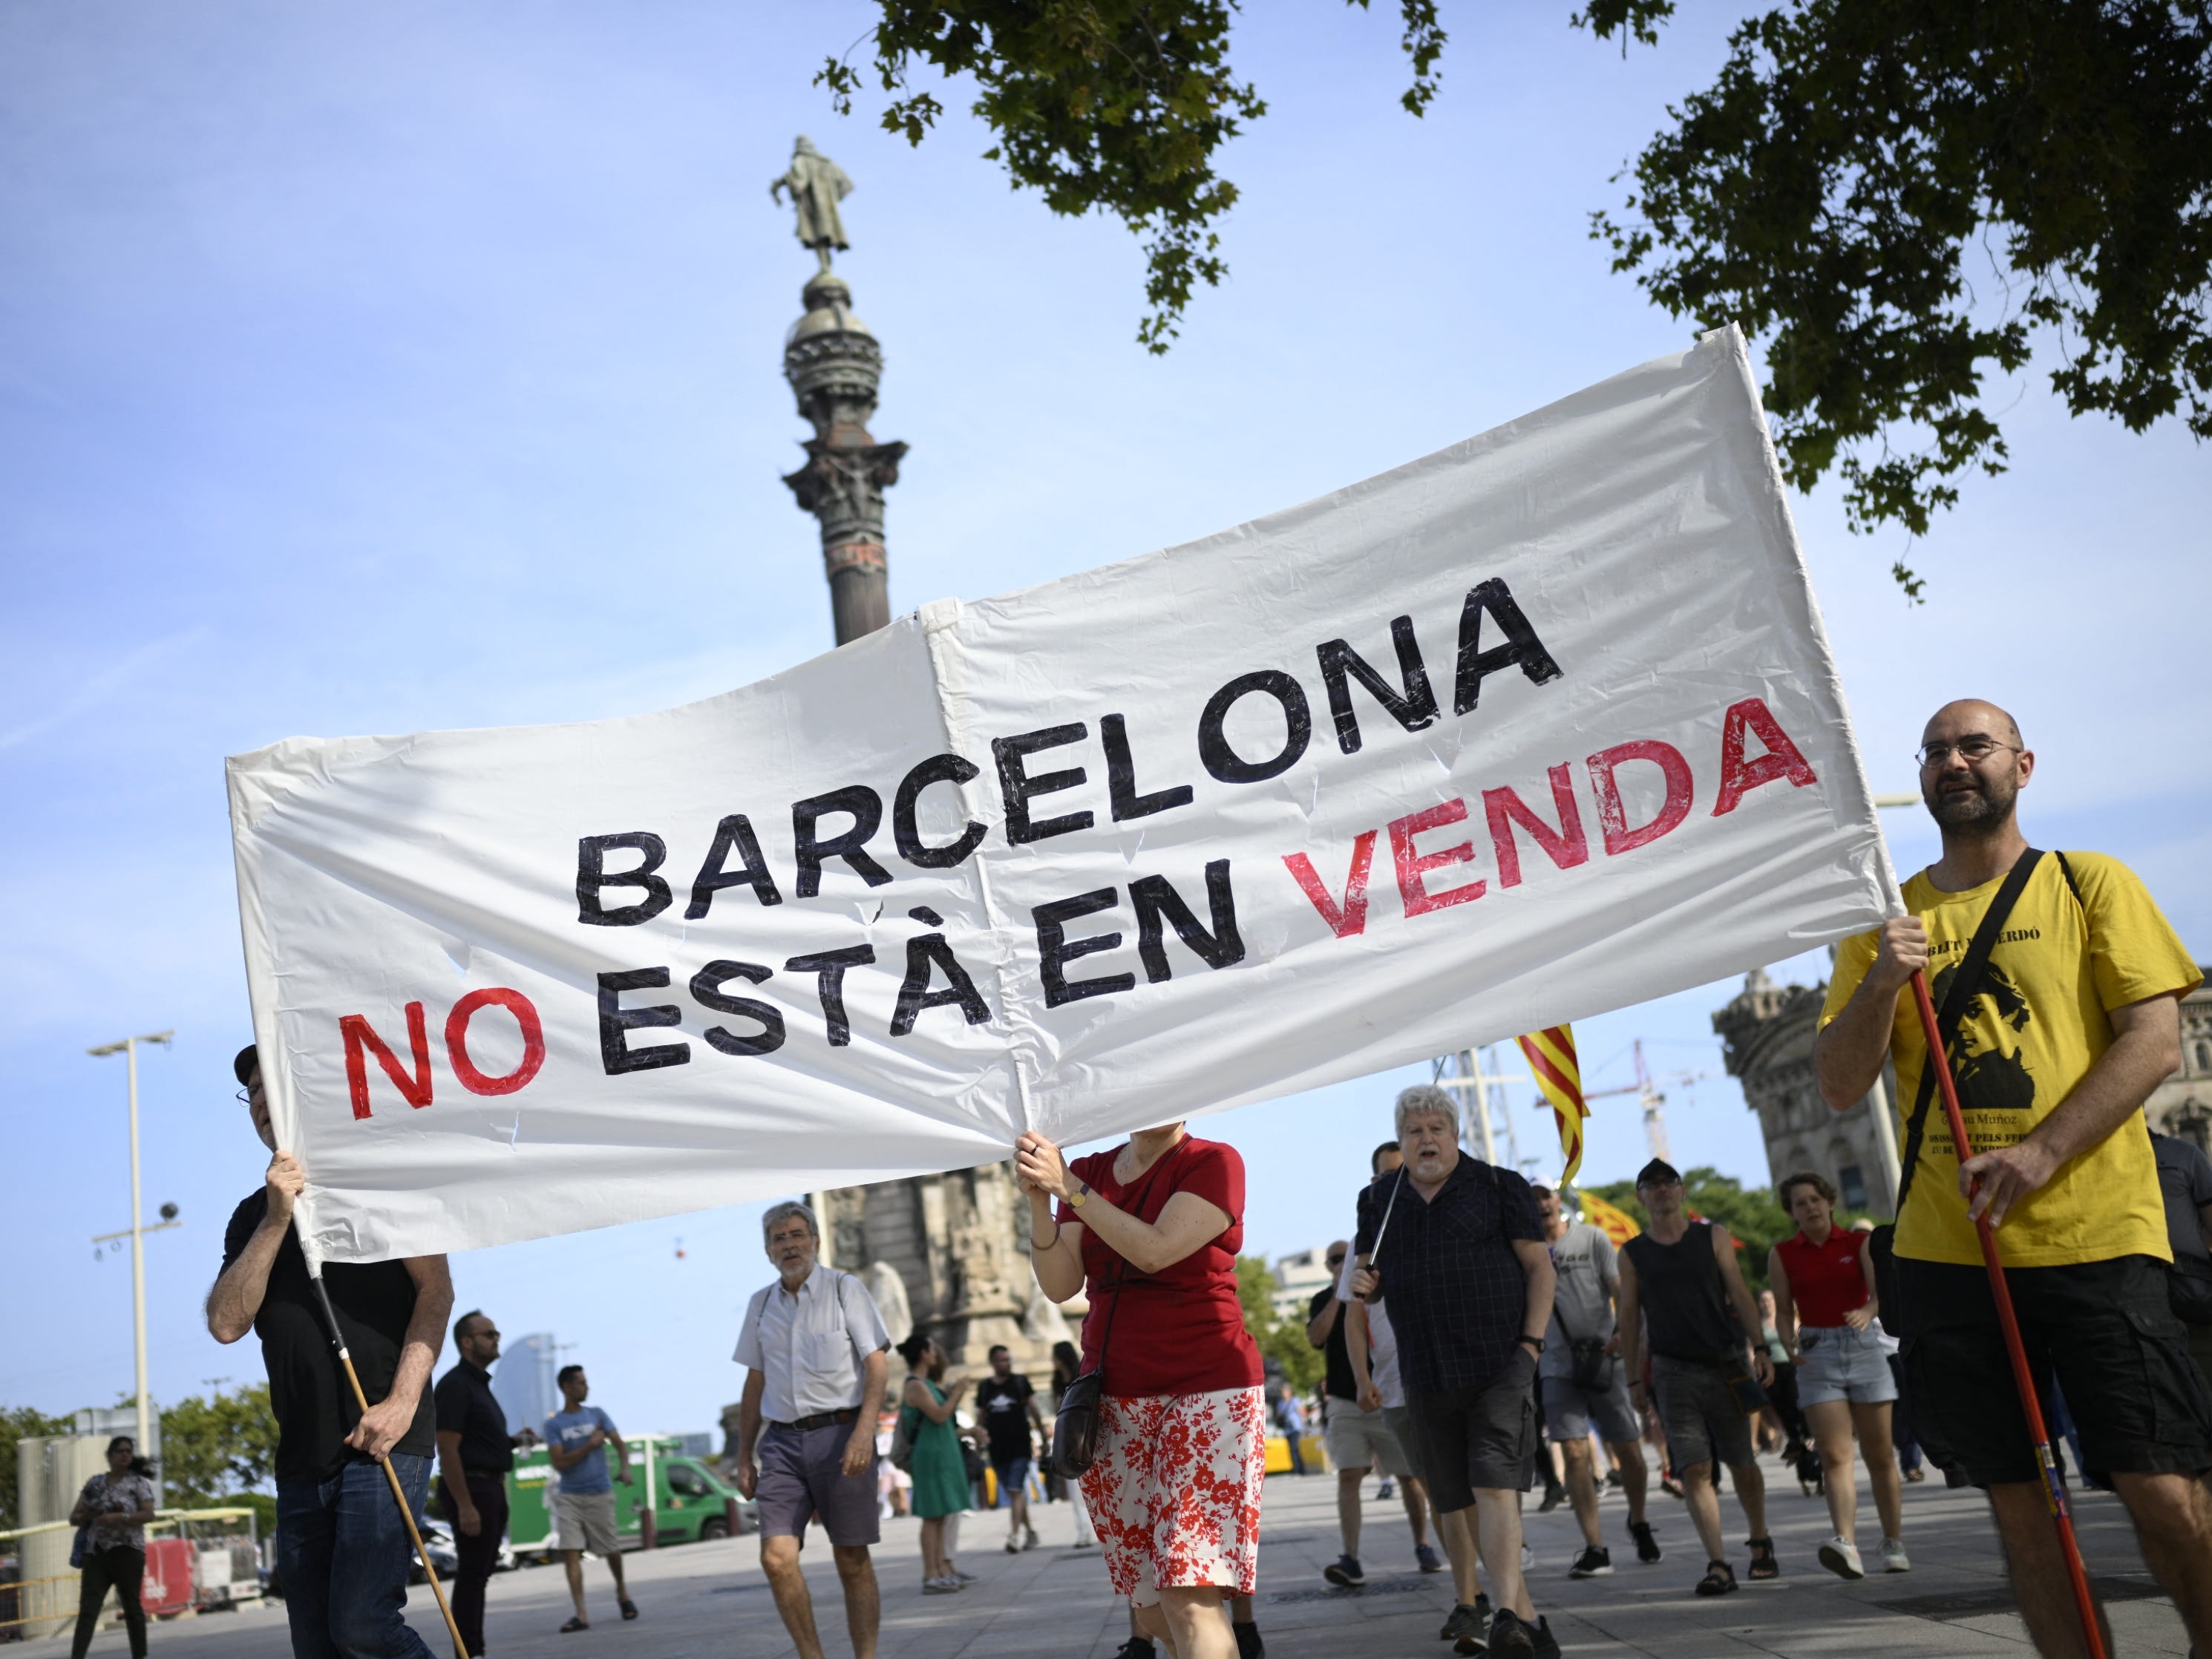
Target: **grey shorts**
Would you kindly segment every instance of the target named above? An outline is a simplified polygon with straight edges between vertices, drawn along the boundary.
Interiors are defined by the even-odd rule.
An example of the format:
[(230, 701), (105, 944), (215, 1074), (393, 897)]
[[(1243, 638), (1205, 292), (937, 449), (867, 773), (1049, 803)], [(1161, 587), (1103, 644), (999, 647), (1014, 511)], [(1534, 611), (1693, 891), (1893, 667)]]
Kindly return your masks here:
[(1420, 1450), (1413, 1425), (1410, 1409), (1403, 1405), (1394, 1407), (1386, 1405), (1381, 1411), (1382, 1424), (1397, 1442), (1412, 1479), (1425, 1480), (1420, 1461)]
[(1377, 1467), (1386, 1474), (1402, 1479), (1413, 1474), (1401, 1443), (1386, 1421), (1384, 1408), (1364, 1411), (1357, 1401), (1332, 1396), (1328, 1399), (1325, 1442), (1330, 1460), (1339, 1471), (1361, 1471)]
[(1587, 1439), (1595, 1419), (1601, 1439), (1611, 1445), (1640, 1441), (1642, 1426), (1629, 1398), (1624, 1368), (1616, 1363), (1612, 1388), (1601, 1392), (1585, 1390), (1571, 1376), (1550, 1376), (1541, 1378), (1547, 1435), (1553, 1443), (1563, 1445)]
[(877, 1484), (872, 1463), (858, 1474), (843, 1474), (841, 1462), (854, 1430), (850, 1425), (832, 1424), (805, 1431), (770, 1425), (763, 1430), (758, 1449), (756, 1498), (761, 1536), (764, 1539), (786, 1536), (804, 1540), (807, 1522), (818, 1517), (833, 1547), (872, 1546), (879, 1540)]
[(1517, 1345), (1498, 1375), (1484, 1386), (1429, 1393), (1408, 1393), (1408, 1407), (1419, 1449), (1417, 1456), (1433, 1507), (1442, 1514), (1471, 1506), (1477, 1489), (1526, 1491), (1531, 1483), (1537, 1439), (1534, 1425), (1534, 1357)]
[(1654, 1356), (1650, 1364), (1661, 1421), (1667, 1437), (1668, 1458), (1676, 1473), (1717, 1460), (1735, 1468), (1754, 1463), (1750, 1419), (1728, 1382), (1726, 1368)]
[(1801, 1408), (1836, 1401), (1863, 1405), (1894, 1401), (1899, 1393), (1879, 1337), (1871, 1331), (1841, 1328), (1801, 1328), (1798, 1333), (1797, 1397)]
[(619, 1553), (614, 1492), (576, 1493), (558, 1490), (553, 1497), (556, 1528), (556, 1548), (563, 1551), (575, 1551), (608, 1556)]

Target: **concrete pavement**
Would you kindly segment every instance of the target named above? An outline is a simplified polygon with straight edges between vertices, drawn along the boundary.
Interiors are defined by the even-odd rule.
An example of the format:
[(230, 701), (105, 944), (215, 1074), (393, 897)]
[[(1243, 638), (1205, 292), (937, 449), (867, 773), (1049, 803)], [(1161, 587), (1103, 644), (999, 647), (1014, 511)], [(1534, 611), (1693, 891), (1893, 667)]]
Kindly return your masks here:
[[(1770, 1521), (1785, 1569), (1782, 1579), (1709, 1601), (1690, 1594), (1704, 1565), (1681, 1504), (1655, 1492), (1652, 1515), (1667, 1559), (1642, 1566), (1625, 1537), (1626, 1504), (1608, 1495), (1601, 1521), (1617, 1568), (1613, 1577), (1573, 1583), (1564, 1575), (1581, 1540), (1568, 1510), (1526, 1517), (1538, 1559), (1531, 1583), (1566, 1653), (1590, 1659), (1710, 1659), (1745, 1654), (1820, 1659), (1878, 1653), (1887, 1659), (2017, 1659), (2030, 1652), (2010, 1600), (1981, 1499), (1931, 1481), (1906, 1488), (1906, 1534), (1916, 1571), (1844, 1583), (1818, 1566), (1814, 1553), (1828, 1531), (1825, 1508), (1769, 1462)], [(630, 1556), (627, 1565), (641, 1619), (626, 1626), (617, 1618), (603, 1563), (589, 1566), (592, 1632), (559, 1635), (570, 1608), (558, 1569), (516, 1571), (492, 1582), (486, 1635), (493, 1659), (681, 1659), (791, 1654), (748, 1538)], [(921, 1596), (916, 1522), (888, 1522), (877, 1558), (884, 1599), (883, 1659), (988, 1659), (1020, 1655), (1108, 1659), (1126, 1637), (1126, 1613), (1109, 1595), (1097, 1553), (1056, 1547), (1005, 1555), (1005, 1516), (975, 1514), (963, 1524), (960, 1561), (981, 1581), (957, 1596)], [(1448, 1654), (1437, 1632), (1451, 1601), (1449, 1576), (1419, 1576), (1398, 1503), (1366, 1503), (1363, 1554), (1369, 1585), (1357, 1593), (1328, 1588), (1320, 1571), (1338, 1555), (1333, 1475), (1268, 1480), (1257, 1611), (1271, 1659), (1371, 1659)], [(2076, 1508), (2091, 1570), (2106, 1589), (2119, 1655), (2186, 1655), (2188, 1644), (2175, 1612), (2148, 1577), (2117, 1500), (2085, 1492)], [(289, 1651), (281, 1607), (158, 1624), (150, 1641), (156, 1659), (279, 1659)], [(834, 1569), (819, 1547), (808, 1552), (817, 1615), (832, 1655), (848, 1654)], [(410, 1616), (439, 1659), (450, 1650), (426, 1590), (416, 1590)], [(1037, 1517), (1047, 1546), (1062, 1546), (1072, 1535), (1069, 1510), (1052, 1504)], [(1742, 1572), (1741, 1516), (1724, 1499), (1727, 1533)], [(65, 1638), (12, 1649), (29, 1659), (67, 1653)], [(1877, 1534), (1863, 1480), (1861, 1545), (1870, 1556)], [(94, 1656), (122, 1655), (124, 1637), (116, 1630), (97, 1638)]]

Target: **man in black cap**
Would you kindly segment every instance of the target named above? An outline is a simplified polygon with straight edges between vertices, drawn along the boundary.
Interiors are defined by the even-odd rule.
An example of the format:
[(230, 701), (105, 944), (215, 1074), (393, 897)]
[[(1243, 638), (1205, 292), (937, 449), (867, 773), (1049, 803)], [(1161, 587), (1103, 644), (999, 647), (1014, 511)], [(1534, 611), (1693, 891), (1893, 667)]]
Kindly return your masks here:
[(227, 1230), (222, 1267), (205, 1304), (209, 1330), (220, 1343), (235, 1343), (251, 1329), (259, 1334), (280, 1437), (276, 1458), (278, 1563), (295, 1659), (429, 1659), (429, 1650), (402, 1617), (410, 1562), (404, 1524), (379, 1462), (389, 1461), (416, 1511), (423, 1504), (434, 1439), (429, 1379), (453, 1296), (443, 1255), (368, 1264), (327, 1263), (321, 1275), (370, 1407), (361, 1413), (344, 1378), (292, 1221), (306, 1176), (295, 1156), (276, 1146), (253, 1047), (237, 1054), (234, 1066), (256, 1132), (272, 1153), (262, 1188), (239, 1205)]

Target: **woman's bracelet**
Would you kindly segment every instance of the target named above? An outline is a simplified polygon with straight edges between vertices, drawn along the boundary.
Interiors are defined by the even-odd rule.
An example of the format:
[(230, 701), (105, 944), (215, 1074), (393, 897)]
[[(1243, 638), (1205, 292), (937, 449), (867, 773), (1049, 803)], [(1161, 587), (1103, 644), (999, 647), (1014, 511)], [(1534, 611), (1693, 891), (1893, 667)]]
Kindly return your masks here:
[(1049, 1250), (1056, 1246), (1060, 1234), (1060, 1227), (1055, 1219), (1053, 1237), (1048, 1243), (1042, 1244), (1035, 1240), (1033, 1233), (1029, 1242), (1029, 1248), (1034, 1252), (1043, 1250)]

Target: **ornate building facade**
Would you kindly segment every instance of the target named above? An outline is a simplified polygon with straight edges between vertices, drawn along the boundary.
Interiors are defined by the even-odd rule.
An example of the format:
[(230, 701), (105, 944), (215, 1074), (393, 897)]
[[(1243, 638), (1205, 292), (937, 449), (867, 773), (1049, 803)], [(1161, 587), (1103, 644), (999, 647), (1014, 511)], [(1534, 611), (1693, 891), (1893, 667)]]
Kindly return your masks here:
[[(1889, 1170), (1895, 1166), (1894, 1074), (1887, 1066), (1878, 1088), (1843, 1114), (1832, 1112), (1820, 1097), (1812, 1073), (1811, 1051), (1826, 986), (1776, 985), (1761, 969), (1753, 971), (1738, 995), (1712, 1015), (1713, 1028), (1723, 1041), (1726, 1068), (1742, 1085), (1747, 1105), (1759, 1118), (1771, 1182), (1802, 1170), (1820, 1173), (1837, 1187), (1847, 1206), (1880, 1215), (1892, 1214), (1895, 1193)], [(2201, 988), (2182, 1003), (2183, 1066), (2154, 1092), (2145, 1109), (2152, 1127), (2206, 1146), (2212, 1134), (2212, 988)]]

